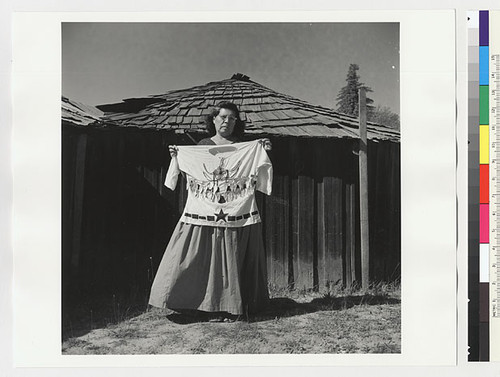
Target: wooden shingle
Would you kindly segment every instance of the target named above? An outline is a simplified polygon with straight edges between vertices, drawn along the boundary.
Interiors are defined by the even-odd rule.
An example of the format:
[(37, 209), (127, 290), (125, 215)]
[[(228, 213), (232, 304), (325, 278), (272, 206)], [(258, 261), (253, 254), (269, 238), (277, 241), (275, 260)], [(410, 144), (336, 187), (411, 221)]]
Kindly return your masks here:
[[(236, 75), (229, 79), (212, 82), (186, 89), (174, 90), (163, 94), (140, 98), (126, 99), (120, 103), (103, 105), (96, 108), (81, 106), (77, 108), (70, 106), (68, 99), (63, 99), (63, 120), (76, 125), (150, 128), (165, 129), (186, 129), (204, 131), (203, 119), (219, 101), (232, 101), (239, 107), (248, 132), (275, 135), (305, 137), (358, 138), (358, 119), (275, 91), (250, 80), (244, 75)], [(368, 139), (399, 141), (399, 131), (368, 122)]]

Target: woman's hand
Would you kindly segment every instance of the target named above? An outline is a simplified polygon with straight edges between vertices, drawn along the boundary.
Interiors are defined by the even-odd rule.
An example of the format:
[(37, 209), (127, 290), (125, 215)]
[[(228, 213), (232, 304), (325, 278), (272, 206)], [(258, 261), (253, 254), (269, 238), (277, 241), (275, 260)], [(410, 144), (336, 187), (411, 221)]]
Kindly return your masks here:
[(178, 148), (176, 145), (168, 145), (168, 147), (170, 155), (172, 158), (177, 156)]
[(272, 145), (270, 139), (266, 138), (262, 138), (264, 139), (259, 139), (259, 141), (263, 147), (265, 151), (271, 151), (272, 149)]

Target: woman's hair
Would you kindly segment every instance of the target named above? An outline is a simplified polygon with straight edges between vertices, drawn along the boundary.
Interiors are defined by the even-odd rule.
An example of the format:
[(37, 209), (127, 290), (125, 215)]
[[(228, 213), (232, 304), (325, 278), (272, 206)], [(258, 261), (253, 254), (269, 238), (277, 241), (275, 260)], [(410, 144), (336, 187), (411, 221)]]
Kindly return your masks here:
[(208, 131), (210, 137), (214, 136), (216, 133), (215, 125), (213, 120), (219, 113), (221, 109), (227, 109), (232, 111), (236, 117), (234, 128), (232, 134), (235, 138), (240, 139), (243, 137), (245, 127), (245, 123), (241, 119), (239, 110), (235, 104), (231, 102), (221, 102), (216, 105), (213, 109), (210, 114), (206, 116), (205, 120), (205, 124)]

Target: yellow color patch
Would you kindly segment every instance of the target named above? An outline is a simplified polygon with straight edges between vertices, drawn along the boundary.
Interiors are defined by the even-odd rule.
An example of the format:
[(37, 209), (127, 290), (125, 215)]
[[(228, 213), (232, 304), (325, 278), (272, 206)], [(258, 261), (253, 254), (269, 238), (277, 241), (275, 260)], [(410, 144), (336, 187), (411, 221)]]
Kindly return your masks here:
[(489, 164), (489, 126), (487, 125), (481, 125), (480, 128), (480, 139), (479, 148), (480, 164)]

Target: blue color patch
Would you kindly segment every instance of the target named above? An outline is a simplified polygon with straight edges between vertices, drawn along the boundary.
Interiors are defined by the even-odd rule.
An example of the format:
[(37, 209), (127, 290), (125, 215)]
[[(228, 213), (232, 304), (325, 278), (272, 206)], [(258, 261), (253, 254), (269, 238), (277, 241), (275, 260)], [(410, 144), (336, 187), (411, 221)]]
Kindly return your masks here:
[(489, 46), (479, 46), (479, 85), (489, 85)]

